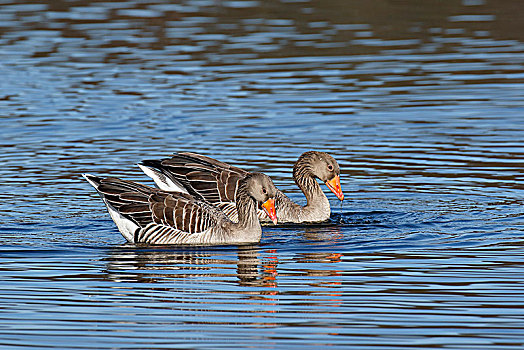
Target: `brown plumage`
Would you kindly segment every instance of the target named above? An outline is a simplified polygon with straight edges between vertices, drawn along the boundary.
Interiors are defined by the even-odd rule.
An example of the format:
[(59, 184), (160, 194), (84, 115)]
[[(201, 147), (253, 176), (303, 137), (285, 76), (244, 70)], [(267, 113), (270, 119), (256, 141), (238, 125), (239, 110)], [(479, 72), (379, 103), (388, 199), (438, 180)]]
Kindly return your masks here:
[(163, 244), (237, 244), (258, 242), (261, 237), (261, 228), (256, 211), (259, 206), (266, 208), (269, 215), (276, 220), (273, 198), (276, 194), (276, 188), (269, 177), (260, 173), (249, 173), (238, 182), (236, 208), (239, 220), (235, 223), (216, 207), (195, 198), (188, 194), (168, 192), (133, 182), (112, 177), (102, 178), (87, 174), (82, 175), (94, 187), (101, 196), (113, 220), (122, 234), (129, 242), (136, 243)]
[[(203, 155), (187, 152), (180, 152), (172, 155), (172, 157), (160, 160), (144, 160), (139, 165), (144, 172), (153, 179), (160, 188), (165, 190), (186, 193), (214, 205), (219, 208), (234, 221), (238, 221), (238, 214), (236, 210), (236, 191), (240, 180), (249, 173), (242, 169)], [(302, 154), (294, 165), (293, 176), (295, 181), (306, 197), (307, 202), (306, 206), (301, 206), (295, 203), (278, 189), (275, 198), (278, 221), (291, 223), (314, 222), (320, 222), (329, 219), (331, 212), (329, 202), (316, 180), (317, 178), (324, 182), (337, 196), (340, 200), (344, 199), (340, 187), (340, 167), (334, 158), (325, 152), (310, 151)], [(263, 221), (267, 221), (267, 217), (259, 209), (258, 216)]]

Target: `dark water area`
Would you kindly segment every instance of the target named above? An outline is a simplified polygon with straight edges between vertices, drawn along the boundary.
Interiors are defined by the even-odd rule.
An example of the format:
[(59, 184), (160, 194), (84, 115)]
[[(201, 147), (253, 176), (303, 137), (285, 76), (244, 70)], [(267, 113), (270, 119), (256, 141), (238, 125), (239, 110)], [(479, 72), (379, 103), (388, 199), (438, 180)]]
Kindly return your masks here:
[[(349, 348), (360, 349), (523, 349), (524, 341), (524, 4), (518, 0), (382, 1), (233, 0), (145, 1), (8, 1), (0, 1), (0, 279), (0, 347), (8, 349), (36, 348), (191, 349), (250, 348), (273, 349)], [(250, 170), (265, 171), (294, 201), (305, 201), (291, 179), (292, 164), (302, 152), (313, 149), (329, 152), (339, 161), (345, 201), (343, 205), (324, 187), (332, 205), (332, 221), (319, 225), (265, 226), (261, 243), (251, 246), (192, 247), (136, 246), (125, 243), (93, 189), (80, 177), (83, 172), (121, 177), (153, 185), (135, 164), (143, 159), (158, 158), (183, 150), (202, 153)]]

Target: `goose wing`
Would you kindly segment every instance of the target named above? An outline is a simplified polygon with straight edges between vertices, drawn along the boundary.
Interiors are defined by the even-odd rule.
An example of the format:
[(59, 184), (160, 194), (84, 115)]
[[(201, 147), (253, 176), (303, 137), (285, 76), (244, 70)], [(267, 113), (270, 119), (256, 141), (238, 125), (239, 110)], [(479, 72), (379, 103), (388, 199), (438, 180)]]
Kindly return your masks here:
[(249, 173), (242, 169), (200, 154), (186, 152), (172, 154), (172, 157), (160, 160), (144, 160), (139, 164), (146, 174), (150, 176), (160, 188), (171, 191), (180, 191), (180, 187), (185, 192), (198, 199), (212, 204), (218, 208), (234, 221), (238, 221), (238, 215), (236, 209), (236, 197), (239, 181)]
[[(212, 229), (219, 226), (220, 221), (226, 219), (225, 214), (206, 203), (196, 200), (189, 195), (180, 193), (171, 193), (139, 184), (134, 182), (111, 177), (105, 178), (99, 178), (94, 175), (83, 175), (96, 189), (102, 197), (108, 208), (113, 219), (124, 236), (130, 241), (136, 243), (165, 244), (184, 244), (209, 243), (211, 239)], [(123, 230), (129, 231), (124, 234)], [(115, 221), (115, 216), (119, 219)]]

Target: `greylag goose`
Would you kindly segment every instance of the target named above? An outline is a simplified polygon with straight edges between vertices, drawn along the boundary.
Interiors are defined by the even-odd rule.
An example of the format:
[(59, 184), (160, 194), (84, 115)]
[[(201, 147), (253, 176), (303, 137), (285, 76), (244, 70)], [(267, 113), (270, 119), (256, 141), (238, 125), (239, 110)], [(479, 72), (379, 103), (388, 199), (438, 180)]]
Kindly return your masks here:
[(129, 242), (136, 243), (163, 244), (193, 244), (206, 245), (254, 243), (260, 241), (262, 231), (256, 210), (260, 205), (275, 224), (277, 219), (275, 214), (274, 199), (277, 190), (272, 181), (267, 175), (260, 173), (249, 173), (238, 182), (236, 201), (239, 222), (234, 223), (222, 212), (217, 208), (205, 202), (200, 201), (187, 194), (168, 192), (133, 182), (111, 177), (103, 178), (88, 174), (83, 174), (84, 178), (94, 187), (101, 196), (113, 220), (122, 234)]
[[(237, 190), (240, 181), (248, 172), (242, 169), (200, 154), (185, 152), (180, 152), (172, 155), (172, 157), (160, 160), (145, 160), (138, 164), (143, 171), (154, 180), (158, 187), (167, 191), (173, 191), (187, 193), (201, 200), (215, 205), (234, 221), (238, 221), (238, 215), (236, 207), (237, 195)], [(340, 184), (340, 169), (336, 159), (324, 152), (310, 151), (302, 154), (294, 165), (293, 172), (293, 178), (306, 197), (307, 203), (304, 207), (295, 203), (282, 192), (277, 190), (275, 201), (278, 222), (287, 223), (321, 222), (329, 219), (331, 211), (329, 201), (316, 180), (316, 177), (327, 184), (328, 188), (342, 201), (344, 197)], [(258, 211), (259, 218), (263, 221), (268, 220), (263, 212)]]

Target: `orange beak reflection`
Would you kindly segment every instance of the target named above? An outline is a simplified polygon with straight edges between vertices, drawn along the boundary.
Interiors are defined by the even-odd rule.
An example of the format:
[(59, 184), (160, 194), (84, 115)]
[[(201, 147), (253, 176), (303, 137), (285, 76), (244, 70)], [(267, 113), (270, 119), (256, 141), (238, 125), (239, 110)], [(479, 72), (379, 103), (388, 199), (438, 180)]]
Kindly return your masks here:
[(275, 202), (273, 198), (271, 198), (262, 204), (262, 208), (263, 208), (265, 212), (275, 225), (277, 224), (277, 219), (275, 206)]
[(344, 199), (344, 195), (342, 192), (340, 183), (340, 179), (339, 175), (336, 175), (335, 177), (330, 180), (326, 181), (326, 184), (331, 191), (336, 195), (338, 199), (342, 201)]

